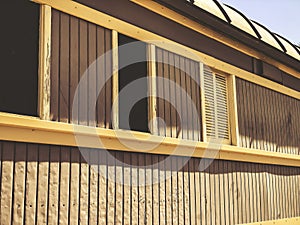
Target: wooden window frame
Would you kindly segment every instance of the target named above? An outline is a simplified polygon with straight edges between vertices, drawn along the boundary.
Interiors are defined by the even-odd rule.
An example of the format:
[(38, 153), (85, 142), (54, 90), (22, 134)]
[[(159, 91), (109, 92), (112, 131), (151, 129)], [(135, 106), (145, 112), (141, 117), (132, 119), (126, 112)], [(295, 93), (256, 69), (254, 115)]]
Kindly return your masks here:
[[(52, 8), (88, 21), (107, 28), (111, 30), (117, 30), (121, 33), (146, 42), (149, 44), (155, 44), (159, 40), (158, 47), (172, 51), (174, 45), (180, 47), (178, 54), (185, 56), (195, 55), (202, 60), (199, 60), (211, 68), (222, 71), (227, 74), (234, 74), (229, 76), (229, 88), (235, 90), (235, 76), (294, 98), (300, 100), (300, 93), (292, 89), (246, 71), (185, 46), (143, 29), (73, 1), (65, 0), (32, 0), (49, 10)], [(10, 113), (0, 113), (0, 130), (1, 140), (69, 146), (77, 146), (74, 136), (74, 129), (72, 124), (66, 124), (57, 122), (47, 121), (47, 115), (44, 120), (28, 116), (14, 115)], [(180, 149), (175, 154), (180, 156), (209, 157), (205, 152), (214, 152), (214, 149), (208, 149), (208, 143), (202, 142), (195, 144), (188, 140), (180, 141), (175, 138), (171, 138), (165, 137), (162, 142), (160, 138), (156, 137), (148, 133), (134, 132), (135, 139), (132, 139), (132, 135), (128, 135), (128, 131), (123, 131), (109, 130), (101, 128), (96, 128), (97, 135), (103, 140), (105, 148), (113, 150), (139, 152), (157, 154), (172, 154), (175, 146)], [(238, 139), (234, 140), (234, 135), (232, 135), (232, 145), (222, 145), (218, 151), (214, 158), (217, 159), (238, 161), (298, 167), (300, 166), (300, 156), (288, 154), (243, 148), (238, 146)], [(144, 143), (159, 144), (156, 148), (150, 151), (141, 150), (133, 150), (125, 146), (120, 142), (120, 138), (137, 144)], [(84, 147), (89, 147), (93, 148), (97, 147), (96, 143), (91, 140), (91, 134), (95, 135), (94, 128), (84, 128), (81, 134), (88, 137)], [(40, 58), (47, 62), (46, 51), (40, 53)], [(41, 87), (47, 85), (44, 80), (40, 79), (40, 91), (45, 91)], [(44, 75), (49, 73), (45, 73), (47, 66), (42, 67), (40, 62), (40, 68), (44, 68)], [(230, 105), (230, 111), (236, 107)], [(47, 16), (48, 24), (52, 22)], [(39, 103), (40, 110), (44, 107)], [(238, 118), (235, 115), (235, 124)], [(47, 46), (44, 41), (43, 46)], [(40, 96), (45, 96), (45, 94), (41, 94)]]

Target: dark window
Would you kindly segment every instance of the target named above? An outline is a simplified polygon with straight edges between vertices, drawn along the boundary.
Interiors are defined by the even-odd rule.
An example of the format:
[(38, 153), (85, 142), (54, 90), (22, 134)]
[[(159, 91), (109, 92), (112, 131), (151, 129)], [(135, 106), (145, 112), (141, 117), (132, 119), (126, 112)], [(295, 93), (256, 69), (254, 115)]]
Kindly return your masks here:
[[(120, 68), (119, 73), (119, 128), (145, 132), (149, 132), (148, 125), (148, 115), (147, 86), (147, 57), (146, 55), (147, 51), (147, 47), (145, 43), (144, 43), (123, 35), (119, 35), (119, 64)], [(130, 110), (126, 110), (126, 108), (130, 108)], [(129, 103), (134, 101), (134, 104)]]
[(1, 33), (0, 38), (1, 48), (0, 55), (1, 59), (0, 90), (0, 111), (36, 116), (37, 114), (37, 103), (38, 93), (37, 89), (38, 71), (38, 51), (39, 11), (39, 5), (28, 1), (11, 0), (2, 2), (0, 9), (0, 21)]

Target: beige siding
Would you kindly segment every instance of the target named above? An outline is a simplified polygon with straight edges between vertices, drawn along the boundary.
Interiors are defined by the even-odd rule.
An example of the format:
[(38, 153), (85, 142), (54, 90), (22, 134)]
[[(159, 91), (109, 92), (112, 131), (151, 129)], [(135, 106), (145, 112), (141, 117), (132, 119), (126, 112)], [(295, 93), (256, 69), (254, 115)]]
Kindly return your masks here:
[[(127, 153), (115, 151), (107, 151), (95, 149), (83, 149), (83, 157), (77, 148), (7, 142), (0, 142), (1, 160), (1, 224), (23, 224), (24, 220), (27, 224), (78, 224), (79, 220), (81, 224), (129, 224), (131, 220), (133, 224), (208, 224), (234, 224), (285, 218), (300, 216), (300, 188), (299, 184), (300, 174), (300, 168), (214, 160), (211, 164), (209, 160), (194, 158), (160, 156), (148, 154)], [(199, 171), (199, 161), (209, 167), (204, 171)], [(157, 183), (158, 176), (165, 179)]]

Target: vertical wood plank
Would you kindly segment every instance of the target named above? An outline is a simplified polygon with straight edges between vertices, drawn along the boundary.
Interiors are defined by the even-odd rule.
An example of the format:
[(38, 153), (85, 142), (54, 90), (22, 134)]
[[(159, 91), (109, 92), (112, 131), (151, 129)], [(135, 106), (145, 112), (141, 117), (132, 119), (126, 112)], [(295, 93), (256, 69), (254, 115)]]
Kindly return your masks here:
[(145, 213), (146, 209), (146, 205), (145, 200), (146, 202), (145, 187), (145, 155), (143, 154), (137, 154), (138, 162), (138, 185), (138, 220), (139, 224), (146, 224), (146, 220), (145, 219), (146, 215)]
[(166, 213), (166, 224), (171, 224), (173, 220), (172, 217), (173, 208), (172, 195), (172, 180), (171, 175), (172, 177), (171, 169), (172, 164), (171, 163), (172, 157), (168, 157), (165, 161), (165, 174), (166, 178), (165, 183), (165, 189)]
[(57, 223), (58, 222), (59, 208), (59, 203), (58, 205), (59, 197), (59, 188), (60, 182), (59, 184), (60, 165), (59, 167), (60, 161), (60, 147), (58, 146), (54, 146), (50, 148), (50, 162), (49, 167), (50, 165), (49, 172), (49, 182), (48, 203), (48, 223), (53, 224)]
[(69, 195), (70, 200), (69, 207), (69, 223), (72, 225), (78, 224), (79, 218), (79, 200), (80, 180), (80, 153), (78, 149), (72, 147), (71, 151), (70, 180), (70, 190)]
[(96, 118), (95, 114), (96, 114), (95, 108), (95, 104), (97, 100), (97, 91), (96, 72), (96, 66), (95, 61), (97, 57), (96, 52), (96, 25), (89, 23), (88, 26), (88, 78), (88, 125), (91, 126), (95, 127), (97, 123), (96, 122)]
[(119, 92), (118, 79), (118, 72), (119, 68), (118, 61), (118, 32), (114, 30), (112, 32), (112, 57), (113, 63), (112, 67), (113, 71), (112, 76), (112, 105), (113, 103), (112, 116), (113, 116), (112, 121), (113, 129), (118, 129), (119, 127), (119, 109), (118, 111), (119, 106), (118, 101), (119, 97), (118, 96)]
[(160, 209), (159, 204), (160, 206), (159, 191), (159, 179), (160, 181), (159, 172), (159, 168), (158, 164), (159, 160), (158, 155), (153, 155), (152, 158), (152, 176), (153, 184), (152, 188), (153, 196), (152, 205), (153, 209), (152, 210), (153, 224), (159, 224), (160, 214)]
[(196, 204), (195, 187), (195, 176), (194, 163), (195, 159), (193, 158), (192, 157), (189, 161), (189, 166), (188, 164), (189, 170), (189, 185), (190, 209), (190, 224), (196, 225)]
[(123, 178), (123, 162), (121, 161), (124, 157), (123, 154), (125, 153), (121, 152), (116, 152), (116, 166), (115, 171), (116, 175), (115, 194), (116, 197), (115, 202), (115, 224), (122, 224), (123, 206), (124, 203), (122, 202), (124, 201), (123, 190), (124, 183)]
[(164, 103), (164, 110), (165, 112), (164, 117), (166, 128), (165, 127), (166, 134), (164, 134), (168, 137), (171, 137), (171, 118), (170, 99), (170, 80), (169, 75), (170, 77), (169, 70), (169, 53), (168, 51), (164, 51), (162, 52), (163, 62), (163, 79), (164, 77), (163, 84)]
[(156, 57), (157, 65), (156, 63), (157, 69), (156, 68), (157, 73), (157, 77), (156, 81), (157, 85), (157, 91), (158, 113), (158, 117), (160, 118), (158, 122), (158, 135), (163, 136), (165, 136), (165, 128), (164, 124), (165, 122), (163, 121), (165, 117), (164, 106), (163, 93), (164, 95), (163, 91), (164, 85), (163, 87), (163, 82), (161, 82), (163, 78), (163, 53), (161, 49), (157, 48), (156, 51)]
[(40, 48), (39, 49), (39, 91), (38, 106), (38, 110), (40, 118), (46, 120), (50, 120), (50, 78), (51, 56), (51, 7), (46, 5), (40, 5), (40, 29), (39, 38), (40, 36), (39, 44)]
[(36, 223), (39, 224), (47, 224), (48, 222), (48, 203), (49, 181), (49, 176), (50, 162), (49, 164), (50, 157), (49, 153), (50, 147), (46, 145), (41, 145), (39, 146), (39, 150), (38, 177), (38, 184), (37, 191), (38, 189), (37, 202), (37, 207), (36, 211), (37, 215)]
[(96, 46), (97, 52), (97, 66), (96, 64), (97, 70), (97, 90), (98, 96), (96, 106), (97, 127), (105, 128), (105, 76), (105, 30), (101, 27), (97, 27), (97, 34), (96, 32), (97, 40)]
[(98, 158), (99, 156), (99, 191), (99, 215), (98, 220), (99, 224), (106, 224), (107, 222), (107, 206), (106, 202), (108, 201), (107, 198), (107, 171), (108, 173), (107, 166), (107, 152), (103, 150), (100, 150), (99, 153)]
[(1, 206), (1, 224), (11, 223), (12, 212), (12, 208), (13, 202), (12, 203), (13, 183), (14, 168), (15, 148), (15, 144), (11, 142), (3, 142), (2, 149), (2, 166), (1, 195), (1, 200), (0, 198)]
[(159, 162), (160, 160), (159, 169), (159, 180), (160, 178), (159, 187), (159, 219), (160, 223), (158, 223), (162, 225), (166, 224), (166, 199), (165, 178), (165, 168), (164, 161), (165, 157), (163, 156), (159, 156)]
[(90, 161), (89, 164), (89, 213), (89, 224), (97, 224), (98, 218), (98, 209), (99, 211), (98, 204), (98, 195), (99, 191), (98, 190), (99, 186), (98, 177), (99, 179), (98, 172), (98, 163), (99, 165), (98, 158), (98, 149), (90, 149), (89, 156)]
[(145, 173), (146, 179), (146, 191), (145, 189), (146, 195), (145, 216), (145, 224), (153, 224), (152, 216), (153, 214), (153, 197), (152, 193), (153, 193), (152, 187), (153, 182), (152, 175), (153, 168), (152, 167), (152, 158), (153, 156), (149, 154), (146, 154), (145, 157), (146, 169)]
[(38, 166), (38, 145), (34, 144), (28, 144), (27, 155), (27, 160), (26, 181), (26, 187), (25, 200), (26, 198), (25, 205), (25, 224), (35, 224), (36, 220), (36, 203), (37, 190)]
[(178, 193), (179, 195), (178, 188), (178, 178), (177, 173), (178, 175), (177, 157), (175, 155), (171, 160), (171, 170), (172, 176), (171, 174), (172, 184), (172, 221), (174, 225), (179, 224), (178, 221)]
[(132, 164), (131, 173), (131, 185), (132, 183), (131, 192), (131, 223), (134, 224), (138, 224), (139, 207), (138, 190), (138, 171), (137, 167), (138, 163), (138, 159), (137, 154), (132, 154), (131, 157), (131, 166)]
[(107, 185), (107, 223), (110, 224), (115, 224), (115, 214), (116, 216), (115, 207), (116, 200), (115, 196), (116, 176), (116, 168), (115, 153), (113, 152), (108, 152), (108, 162), (107, 160), (108, 165), (107, 172), (108, 176)]
[(186, 224), (190, 224), (191, 223), (190, 210), (191, 210), (190, 205), (190, 192), (189, 187), (190, 183), (189, 170), (189, 163), (187, 159), (185, 158), (182, 159), (186, 162), (185, 163), (183, 169), (183, 188), (184, 210), (184, 220)]
[(157, 119), (158, 115), (157, 108), (157, 90), (156, 75), (157, 77), (156, 70), (156, 53), (155, 45), (153, 45), (149, 44), (147, 48), (148, 58), (148, 62), (149, 90), (149, 96), (150, 94), (149, 101), (149, 116), (150, 128), (150, 132), (155, 135), (158, 135), (158, 126)]
[(179, 157), (177, 158), (178, 174), (177, 180), (178, 188), (178, 223), (180, 224), (184, 224), (184, 212), (185, 208), (184, 199), (184, 182), (183, 178), (184, 174), (183, 169), (184, 164), (183, 163), (183, 157)]
[(60, 67), (59, 74), (59, 121), (62, 122), (70, 122), (69, 117), (70, 113), (69, 112), (70, 108), (69, 97), (69, 87), (70, 81), (69, 72), (70, 74), (69, 68), (71, 67), (67, 66), (70, 62), (70, 54), (69, 56), (70, 50), (70, 32), (69, 34), (70, 28), (69, 30), (70, 24), (70, 19), (69, 15), (62, 13), (61, 12), (60, 19), (60, 42), (59, 63)]
[(174, 55), (175, 54), (170, 52), (169, 55), (169, 63), (168, 61), (169, 67), (169, 74), (170, 98), (170, 108), (171, 128), (171, 137), (177, 138), (177, 116), (175, 105), (176, 101), (175, 88), (175, 78)]
[(74, 121), (73, 118), (72, 113), (73, 111), (79, 113), (79, 108), (73, 108), (73, 104), (76, 90), (78, 86), (79, 80), (79, 71), (78, 67), (79, 63), (79, 19), (75, 17), (70, 17), (70, 69), (70, 89), (70, 94), (69, 92), (70, 98), (70, 122), (76, 124), (78, 124), (78, 118), (74, 118)]
[(234, 75), (230, 75), (227, 80), (228, 84), (228, 98), (229, 112), (230, 128), (231, 144), (236, 146), (240, 146), (239, 139), (239, 125), (238, 120), (237, 103), (237, 99), (236, 82), (236, 78)]
[[(106, 78), (105, 91), (105, 119), (106, 123), (105, 128), (111, 129), (112, 128), (112, 120), (114, 119), (118, 119), (118, 114), (115, 113), (114, 112), (112, 116), (112, 104), (117, 100), (119, 99), (112, 99), (116, 97), (115, 94), (118, 90), (118, 86), (115, 85), (117, 85), (116, 80), (118, 76), (114, 73), (118, 72), (118, 59), (117, 57), (118, 53), (116, 52), (117, 48), (115, 48), (116, 42), (116, 33), (114, 33), (114, 38), (112, 32), (113, 31), (107, 30), (105, 28), (105, 74)], [(118, 120), (114, 122), (116, 126), (118, 124)], [(118, 126), (114, 128), (114, 129), (118, 129)], [(118, 106), (118, 101), (117, 104), (114, 104)], [(114, 41), (114, 45), (113, 47), (113, 43)]]
[[(51, 68), (50, 73), (51, 71), (50, 82), (51, 88), (50, 103), (51, 101), (50, 108), (50, 119), (54, 121), (58, 121), (59, 105), (59, 63), (60, 41), (59, 33), (60, 29), (60, 12), (55, 10), (52, 10), (51, 39)], [(38, 107), (41, 108), (41, 106)]]
[(130, 166), (131, 162), (130, 163), (131, 157), (130, 153), (125, 152), (124, 155), (124, 167), (123, 171), (124, 175), (124, 187), (123, 206), (123, 218), (124, 224), (130, 224), (131, 219), (130, 214), (131, 216), (131, 170)]
[(15, 152), (14, 176), (13, 201), (13, 215), (12, 222), (15, 224), (20, 224), (24, 223), (24, 210), (25, 188), (25, 180), (26, 168), (27, 152), (27, 148), (26, 144), (22, 143), (16, 143)]
[(79, 215), (79, 219), (81, 224), (88, 224), (89, 208), (89, 164), (88, 166), (89, 158), (89, 149), (85, 148), (81, 148), (80, 150), (81, 154), (80, 161), (80, 196)]
[(59, 193), (59, 206), (58, 213), (59, 211), (58, 219), (59, 223), (63, 224), (67, 224), (69, 220), (69, 212), (70, 208), (69, 204), (70, 186), (70, 148), (68, 147), (61, 147), (60, 156), (60, 166)]

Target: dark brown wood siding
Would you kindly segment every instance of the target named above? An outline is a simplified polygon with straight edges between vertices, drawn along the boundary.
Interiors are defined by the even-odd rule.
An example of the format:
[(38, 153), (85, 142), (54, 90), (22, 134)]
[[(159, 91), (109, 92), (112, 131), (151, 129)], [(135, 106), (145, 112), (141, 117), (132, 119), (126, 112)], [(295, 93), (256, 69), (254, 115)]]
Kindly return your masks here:
[(158, 123), (159, 135), (164, 136), (194, 140), (198, 141), (202, 141), (201, 126), (201, 107), (200, 84), (200, 63), (187, 58), (159, 48), (156, 49), (157, 68), (157, 110), (158, 116), (162, 119)]
[(260, 149), (270, 151), (294, 154), (300, 155), (300, 101), (291, 97), (284, 95), (263, 87), (241, 79), (237, 79), (237, 101), (240, 141), (242, 147)]
[[(0, 141), (0, 177), (1, 185), (0, 216), (2, 224), (74, 224), (107, 224), (131, 223), (138, 224), (195, 224), (226, 224), (230, 225), (251, 222), (294, 217), (300, 216), (300, 168), (214, 160), (210, 165), (211, 161), (198, 158), (192, 158), (112, 151), (107, 151), (96, 149), (81, 149), (70, 147), (30, 144)], [(207, 166), (204, 172), (200, 169)], [(163, 179), (157, 183), (158, 178)]]
[[(51, 70), (51, 119), (55, 121), (78, 123), (84, 125), (96, 125), (100, 127), (111, 128), (111, 104), (112, 86), (111, 79), (107, 78), (112, 76), (112, 59), (110, 51), (112, 47), (112, 36), (111, 31), (104, 28), (58, 11), (53, 10), (52, 19), (52, 47)], [(76, 90), (80, 81), (78, 107), (73, 109), (73, 103)], [(77, 110), (78, 114), (75, 121), (72, 121), (72, 110)], [(85, 73), (88, 75), (87, 79), (82, 79)], [(93, 115), (95, 107), (95, 120), (91, 119)], [(102, 86), (99, 96), (97, 98), (97, 93)], [(108, 81), (104, 84), (107, 79)]]

